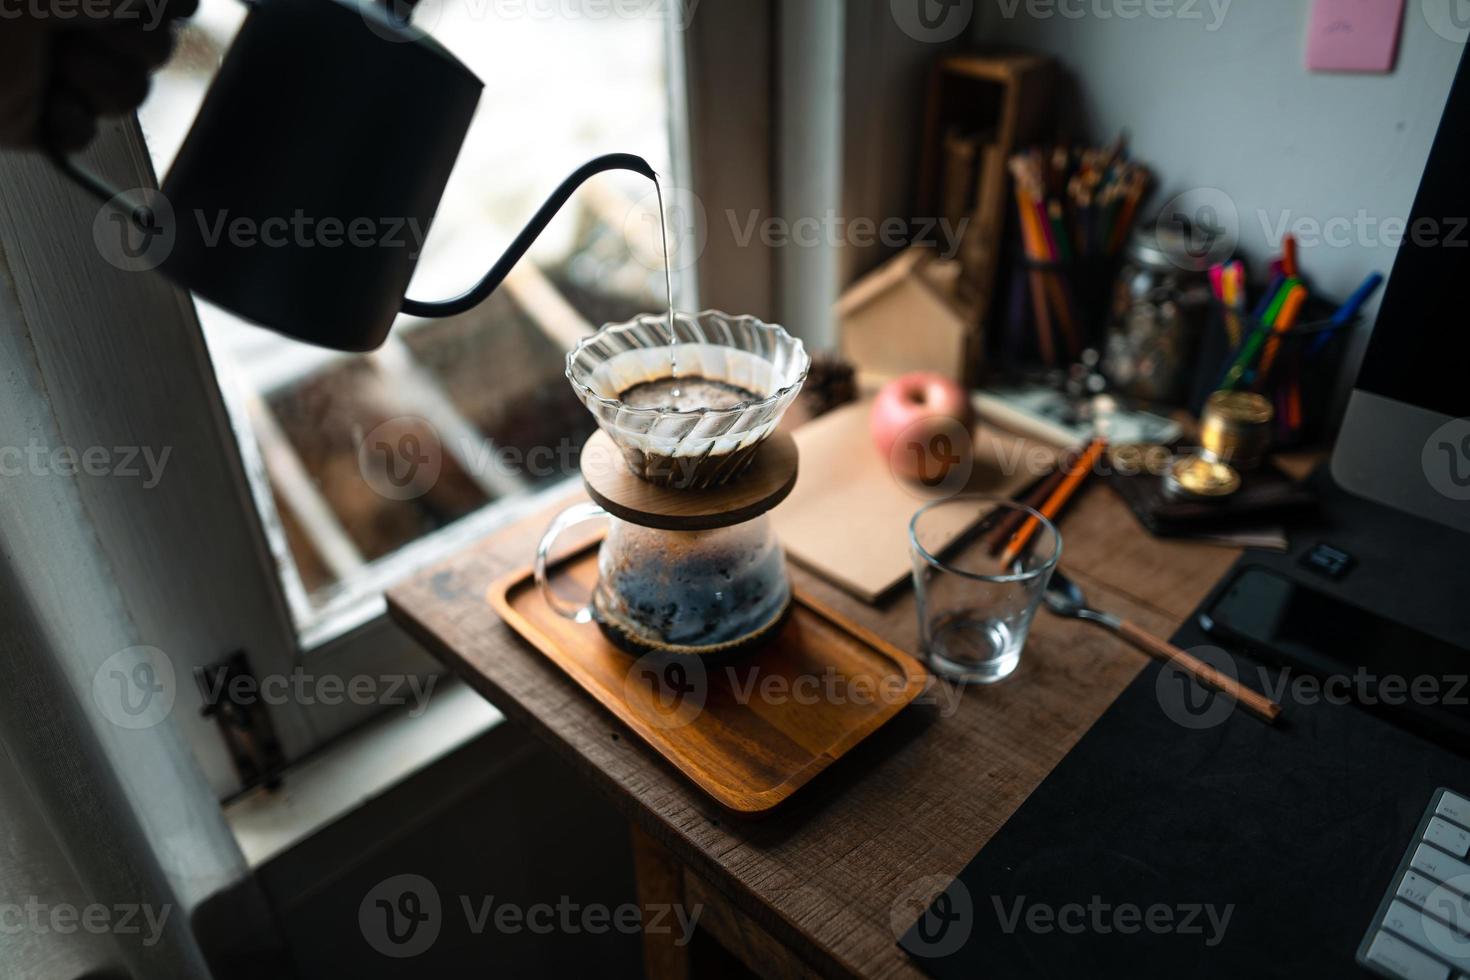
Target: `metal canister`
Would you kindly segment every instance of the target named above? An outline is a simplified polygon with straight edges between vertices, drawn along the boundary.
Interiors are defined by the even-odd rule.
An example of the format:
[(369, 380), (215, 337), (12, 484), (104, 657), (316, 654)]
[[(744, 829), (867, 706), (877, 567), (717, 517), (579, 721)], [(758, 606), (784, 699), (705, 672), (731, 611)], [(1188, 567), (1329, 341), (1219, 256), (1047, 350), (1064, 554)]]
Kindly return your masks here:
[(1271, 447), (1274, 408), (1268, 399), (1258, 393), (1233, 391), (1218, 391), (1210, 396), (1203, 411), (1200, 441), (1205, 456), (1227, 463), (1237, 470), (1249, 470), (1258, 467)]

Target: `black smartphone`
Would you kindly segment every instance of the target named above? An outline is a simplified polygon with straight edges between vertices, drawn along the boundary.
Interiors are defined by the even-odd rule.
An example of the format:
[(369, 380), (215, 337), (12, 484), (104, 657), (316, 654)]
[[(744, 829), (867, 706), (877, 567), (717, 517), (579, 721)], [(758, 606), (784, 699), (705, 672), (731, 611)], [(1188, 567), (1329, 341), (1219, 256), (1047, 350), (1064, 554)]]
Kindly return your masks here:
[(1225, 644), (1286, 668), (1284, 691), (1269, 692), (1288, 703), (1309, 701), (1356, 704), (1464, 755), (1470, 755), (1470, 651), (1258, 566), (1242, 567), (1198, 620), (1208, 634)]

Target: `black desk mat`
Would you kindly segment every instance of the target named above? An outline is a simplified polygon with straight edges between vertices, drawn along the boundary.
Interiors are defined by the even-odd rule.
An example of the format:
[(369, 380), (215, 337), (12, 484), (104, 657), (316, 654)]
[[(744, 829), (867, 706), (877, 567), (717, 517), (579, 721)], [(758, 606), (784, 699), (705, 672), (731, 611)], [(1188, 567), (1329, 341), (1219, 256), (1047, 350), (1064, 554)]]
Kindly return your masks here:
[[(1470, 762), (1350, 705), (1288, 701), (1283, 721), (1273, 729), (1238, 711), (1220, 719), (1217, 699), (1196, 688), (1186, 695), (1181, 675), (1151, 663), (900, 942), (916, 964), (935, 978), (1220, 977), (1368, 977), (1353, 958), (1427, 802), (1439, 785), (1470, 789)], [(1220, 652), (1253, 687), (1280, 674), (1248, 658)], [(1192, 620), (1173, 639), (1186, 650), (1212, 644)]]

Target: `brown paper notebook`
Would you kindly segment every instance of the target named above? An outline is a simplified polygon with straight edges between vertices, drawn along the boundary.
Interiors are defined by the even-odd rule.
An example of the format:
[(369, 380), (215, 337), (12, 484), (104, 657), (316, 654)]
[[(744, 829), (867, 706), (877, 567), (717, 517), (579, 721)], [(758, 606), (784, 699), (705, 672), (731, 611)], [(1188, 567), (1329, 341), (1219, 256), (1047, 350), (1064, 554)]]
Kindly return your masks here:
[[(891, 474), (885, 459), (875, 450), (869, 432), (870, 402), (864, 401), (835, 410), (797, 429), (794, 434), (800, 452), (799, 477), (790, 497), (772, 512), (776, 530), (789, 558), (867, 602), (877, 603), (905, 584), (910, 574), (908, 525), (915, 511), (934, 498)], [(1053, 461), (1056, 451), (982, 424), (975, 433), (975, 469), (965, 492), (1010, 497), (1041, 475), (1034, 467), (1037, 455)], [(957, 537), (980, 517), (978, 510), (972, 519), (957, 519), (954, 532)]]

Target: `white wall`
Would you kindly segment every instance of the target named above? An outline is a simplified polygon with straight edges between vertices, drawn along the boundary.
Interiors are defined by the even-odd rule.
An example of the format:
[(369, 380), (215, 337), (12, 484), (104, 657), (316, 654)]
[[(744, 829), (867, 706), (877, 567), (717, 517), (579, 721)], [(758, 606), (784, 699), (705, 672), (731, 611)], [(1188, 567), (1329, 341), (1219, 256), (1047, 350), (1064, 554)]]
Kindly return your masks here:
[[(1186, 189), (1219, 188), (1234, 204), (1240, 216), (1240, 247), (1256, 269), (1273, 253), (1278, 222), (1307, 218), (1324, 225), (1333, 218), (1406, 219), (1463, 46), (1433, 31), (1427, 13), (1443, 0), (1408, 0), (1397, 68), (1392, 75), (1310, 74), (1303, 65), (1309, 2), (1297, 0), (1158, 0), (1154, 9), (1198, 12), (1199, 19), (1142, 15), (1130, 20), (1098, 15), (1118, 10), (1119, 0), (981, 0), (977, 5), (976, 38), (982, 43), (1016, 45), (1051, 53), (1077, 78), (1083, 118), (1096, 138), (1127, 128), (1137, 157), (1153, 164), (1162, 181), (1151, 203), (1155, 208)], [(1367, 235), (1350, 229), (1350, 244), (1302, 247), (1302, 266), (1323, 294), (1345, 298), (1372, 269), (1390, 272), (1395, 251), (1372, 225)]]

